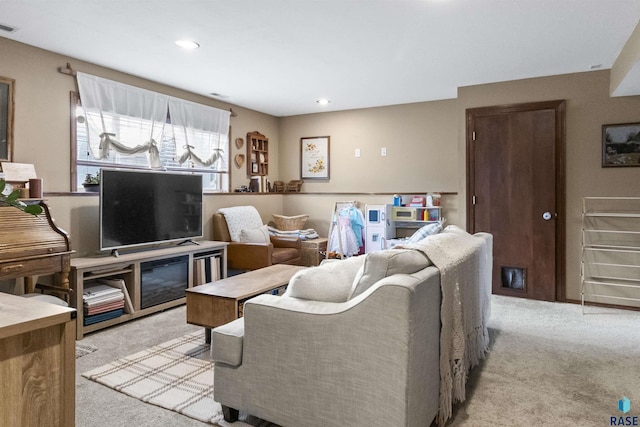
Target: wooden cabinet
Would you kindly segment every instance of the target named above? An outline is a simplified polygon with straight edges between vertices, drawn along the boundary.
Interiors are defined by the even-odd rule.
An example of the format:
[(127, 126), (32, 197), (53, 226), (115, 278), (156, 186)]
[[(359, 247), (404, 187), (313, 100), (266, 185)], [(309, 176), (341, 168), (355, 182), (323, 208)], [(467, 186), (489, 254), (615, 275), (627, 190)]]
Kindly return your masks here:
[(34, 293), (35, 283), (34, 278), (39, 275), (55, 274), (55, 284), (58, 289), (54, 294), (66, 300), (69, 287), (69, 261), (72, 253), (69, 238), (66, 232), (57, 227), (54, 222), (48, 207), (44, 201), (37, 202), (43, 209), (43, 213), (37, 216), (31, 215), (11, 206), (0, 206), (0, 271), (1, 279), (25, 278), (25, 293)]
[(247, 133), (247, 176), (267, 176), (269, 172), (269, 140), (265, 136), (255, 130), (254, 132)]
[[(201, 261), (206, 261), (209, 269), (219, 266), (221, 271), (215, 277), (226, 277), (226, 243), (214, 241), (198, 241), (198, 245), (180, 246), (124, 253), (118, 256), (80, 257), (71, 259), (71, 286), (74, 292), (73, 305), (78, 309), (77, 338), (81, 340), (84, 334), (186, 303), (185, 289), (205, 282), (204, 275), (199, 273)], [(117, 317), (94, 323), (87, 324), (83, 311), (83, 295), (86, 282), (115, 279), (124, 284), (123, 291), (130, 301), (130, 307)]]
[(7, 427), (73, 426), (75, 422), (75, 310), (70, 308), (8, 294), (0, 293), (0, 378), (2, 382), (0, 397), (0, 426)]

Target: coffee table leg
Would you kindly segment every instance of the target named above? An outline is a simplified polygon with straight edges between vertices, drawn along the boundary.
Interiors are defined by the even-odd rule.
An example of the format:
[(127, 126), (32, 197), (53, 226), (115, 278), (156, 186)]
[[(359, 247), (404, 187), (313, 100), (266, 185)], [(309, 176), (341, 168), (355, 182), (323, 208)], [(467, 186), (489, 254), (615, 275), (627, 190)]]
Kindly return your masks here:
[(205, 342), (206, 344), (210, 344), (211, 342), (211, 333), (212, 329), (210, 328), (205, 327)]

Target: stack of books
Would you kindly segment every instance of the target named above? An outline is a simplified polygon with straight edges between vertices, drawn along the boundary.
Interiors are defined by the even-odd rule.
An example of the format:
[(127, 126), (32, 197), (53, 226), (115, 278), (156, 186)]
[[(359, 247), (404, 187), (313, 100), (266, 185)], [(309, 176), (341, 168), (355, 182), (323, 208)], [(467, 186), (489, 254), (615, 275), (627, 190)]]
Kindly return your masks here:
[(104, 321), (122, 316), (125, 312), (130, 312), (131, 307), (131, 303), (123, 280), (117, 279), (99, 279), (101, 280), (86, 283), (84, 288), (83, 297), (84, 326)]

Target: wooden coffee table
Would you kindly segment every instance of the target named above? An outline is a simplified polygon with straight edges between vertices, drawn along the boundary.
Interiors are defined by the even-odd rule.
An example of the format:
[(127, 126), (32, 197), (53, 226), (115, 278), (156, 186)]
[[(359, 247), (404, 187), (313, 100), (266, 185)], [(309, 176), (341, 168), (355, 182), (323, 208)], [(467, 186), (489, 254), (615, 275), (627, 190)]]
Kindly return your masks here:
[(246, 300), (257, 295), (272, 291), (288, 284), (292, 276), (298, 271), (307, 267), (282, 264), (274, 265), (190, 288), (186, 289), (187, 323), (193, 324), (205, 327), (206, 342), (210, 342), (210, 333), (211, 329), (242, 317), (243, 305)]

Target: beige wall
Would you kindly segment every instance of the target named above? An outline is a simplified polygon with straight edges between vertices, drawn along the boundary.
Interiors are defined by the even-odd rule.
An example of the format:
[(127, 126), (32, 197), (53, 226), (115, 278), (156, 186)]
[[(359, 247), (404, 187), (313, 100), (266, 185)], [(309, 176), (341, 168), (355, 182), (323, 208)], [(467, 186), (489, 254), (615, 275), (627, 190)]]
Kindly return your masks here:
[(640, 68), (640, 22), (634, 30), (614, 63), (611, 70), (611, 75), (609, 89), (612, 95), (616, 94), (621, 87), (628, 86), (632, 88), (637, 88)]
[[(579, 300), (580, 296), (581, 220), (582, 196), (640, 196), (640, 168), (601, 168), (602, 124), (639, 122), (640, 96), (613, 98), (609, 97), (609, 71), (590, 72), (460, 88), (458, 94), (459, 151), (465, 153), (465, 108), (561, 99), (566, 100), (566, 286), (568, 299)], [(461, 212), (465, 213), (464, 156), (460, 157), (459, 171), (462, 178), (459, 189), (461, 194)]]
[[(640, 96), (609, 98), (609, 70), (459, 88), (458, 99), (347, 111), (278, 118), (237, 107), (238, 117), (232, 119), (232, 140), (256, 129), (270, 138), (270, 181), (299, 179), (300, 137), (329, 135), (331, 139), (331, 181), (304, 182), (303, 190), (306, 194), (280, 195), (248, 195), (244, 194), (212, 195), (205, 197), (207, 220), (204, 233), (210, 235), (210, 216), (218, 207), (243, 204), (257, 205), (264, 220), (269, 221), (271, 213), (310, 213), (309, 226), (317, 228), (321, 234), (326, 234), (333, 205), (336, 201), (355, 199), (363, 203), (388, 203), (392, 194), (434, 191), (458, 192), (445, 201), (445, 214), (450, 223), (465, 225), (465, 112), (466, 108), (559, 99), (567, 99), (567, 231), (567, 298), (579, 299), (580, 221), (581, 197), (589, 195), (640, 195), (640, 168), (601, 168), (601, 124), (637, 122), (640, 109)], [(44, 178), (46, 192), (64, 192), (69, 190), (69, 117), (68, 94), (73, 88), (73, 78), (57, 73), (56, 68), (70, 62), (75, 69), (222, 108), (228, 108), (227, 104), (0, 38), (0, 75), (16, 79), (15, 162), (35, 163), (38, 174)], [(56, 195), (48, 197), (58, 224), (70, 232), (74, 248), (82, 254), (97, 250), (97, 196)], [(245, 172), (232, 166), (232, 189), (248, 182)], [(387, 147), (387, 157), (380, 157), (380, 147)], [(356, 147), (363, 153), (359, 159), (354, 156)], [(232, 143), (232, 156), (245, 149), (238, 151)]]
[[(45, 196), (51, 206), (57, 224), (71, 234), (72, 247), (81, 255), (97, 250), (97, 196), (77, 195), (70, 194), (70, 116), (69, 93), (75, 90), (75, 80), (71, 77), (57, 72), (58, 67), (63, 67), (69, 62), (73, 69), (223, 109), (228, 109), (231, 105), (126, 74), (5, 39), (0, 37), (0, 76), (15, 79), (14, 162), (34, 164), (39, 177), (43, 177)], [(245, 138), (247, 133), (257, 130), (270, 138), (270, 171), (278, 171), (278, 118), (239, 107), (232, 106), (238, 116), (231, 119), (231, 158), (239, 153), (246, 153), (246, 144), (239, 150), (232, 141), (237, 137)], [(221, 207), (240, 203), (253, 204), (261, 207), (263, 215), (267, 219), (266, 212), (282, 212), (282, 195), (268, 198), (257, 198), (253, 195), (238, 194), (234, 195), (211, 195), (205, 197), (206, 211), (210, 213)], [(245, 166), (239, 170), (232, 162), (231, 190), (248, 183)], [(210, 237), (210, 220), (208, 216), (205, 225), (205, 236)]]
[[(307, 226), (314, 228), (322, 235), (327, 235), (334, 205), (338, 201), (357, 201), (362, 208), (366, 204), (390, 204), (394, 193), (407, 194), (417, 194), (429, 192), (457, 192), (458, 174), (457, 166), (458, 162), (456, 100), (438, 101), (355, 110), (294, 116), (282, 118), (280, 124), (280, 179), (286, 181), (300, 178), (300, 137), (330, 136), (330, 180), (306, 180), (302, 188), (306, 194), (284, 196), (284, 214), (291, 215), (305, 213), (310, 215)], [(443, 211), (449, 224), (458, 224), (457, 195), (444, 196)], [(355, 158), (356, 148), (360, 149), (361, 157)], [(387, 156), (381, 156), (381, 150), (385, 146)]]
[[(448, 198), (446, 216), (450, 223), (464, 226), (466, 222), (466, 186), (465, 111), (469, 108), (562, 99), (566, 99), (566, 247), (566, 294), (568, 299), (580, 300), (580, 256), (581, 202), (583, 196), (640, 196), (640, 168), (601, 168), (601, 128), (603, 124), (634, 122), (639, 120), (640, 96), (613, 98), (609, 97), (609, 70), (604, 70), (459, 88), (457, 99), (341, 112), (308, 115), (283, 118), (281, 122), (281, 179), (293, 179), (299, 176), (299, 137), (331, 135), (331, 180), (327, 182), (306, 182), (303, 187), (305, 192), (335, 192), (340, 194), (314, 194), (284, 197), (284, 209), (287, 214), (310, 213), (310, 225), (322, 230), (328, 229), (328, 220), (334, 201), (356, 199), (365, 203), (388, 202), (389, 196), (354, 194), (349, 192), (398, 192), (451, 191), (459, 194)], [(380, 157), (379, 149), (385, 145), (389, 154), (386, 158)], [(356, 159), (353, 155), (355, 148), (361, 148), (362, 158)], [(450, 145), (453, 135), (457, 138), (456, 149)]]
[[(102, 67), (5, 39), (0, 37), (0, 76), (15, 79), (14, 162), (34, 163), (38, 175), (44, 178), (44, 192), (65, 192), (70, 190), (70, 180), (68, 172), (70, 167), (70, 121), (69, 92), (75, 90), (75, 80), (70, 76), (59, 73), (57, 69), (69, 62), (74, 70), (80, 71), (219, 108), (228, 109), (230, 105), (208, 98)], [(274, 141), (270, 158), (272, 170), (278, 171), (278, 119), (268, 115), (233, 106), (238, 116), (231, 119), (232, 140), (239, 136), (245, 139), (247, 132), (258, 130)], [(238, 169), (232, 164), (232, 189), (247, 183), (246, 169)], [(246, 145), (239, 151), (231, 142), (231, 158), (238, 153), (245, 153)]]
[[(330, 181), (305, 181), (304, 192), (388, 192), (397, 193), (408, 192), (443, 191), (456, 192), (457, 172), (456, 167), (458, 155), (457, 136), (456, 100), (441, 101), (337, 112), (287, 117), (281, 119), (280, 128), (281, 165), (280, 178), (284, 180), (300, 179), (300, 137), (330, 135)], [(355, 148), (361, 148), (361, 157), (355, 158)], [(388, 150), (385, 158), (380, 153), (383, 146)]]

